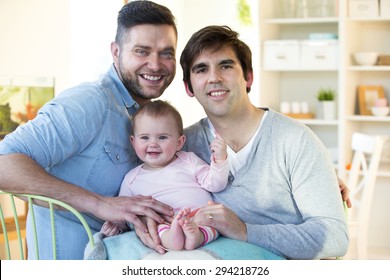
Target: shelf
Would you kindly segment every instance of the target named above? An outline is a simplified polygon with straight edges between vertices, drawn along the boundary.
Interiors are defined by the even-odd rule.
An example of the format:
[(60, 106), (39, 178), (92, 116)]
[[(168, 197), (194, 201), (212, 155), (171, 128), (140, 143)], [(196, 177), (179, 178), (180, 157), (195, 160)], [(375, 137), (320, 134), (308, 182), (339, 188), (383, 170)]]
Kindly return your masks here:
[(338, 124), (338, 120), (331, 120), (313, 119), (296, 119), (303, 123), (307, 125), (318, 126), (337, 126)]
[(380, 177), (386, 177), (390, 178), (390, 171), (388, 170), (381, 170), (379, 169), (377, 173), (377, 176)]
[(270, 24), (305, 24), (322, 23), (320, 24), (329, 23), (338, 23), (338, 19), (337, 17), (333, 17), (327, 18), (329, 17), (324, 17), (322, 18), (273, 18), (265, 19), (264, 22)]
[(390, 66), (350, 66), (350, 70), (353, 71), (378, 71), (376, 72), (385, 71), (390, 71)]
[[(309, 110), (314, 111), (319, 110), (316, 94), (320, 88), (334, 88), (338, 94), (337, 107), (337, 119), (331, 121), (313, 118), (301, 119), (295, 119), (308, 126), (324, 144), (331, 154), (333, 162), (337, 158), (337, 173), (340, 178), (348, 178), (348, 172), (345, 168), (352, 158), (351, 139), (353, 133), (358, 131), (373, 135), (381, 135), (389, 137), (383, 151), (377, 177), (378, 192), (374, 203), (385, 201), (381, 212), (382, 216), (372, 216), (373, 223), (372, 227), (375, 232), (381, 232), (375, 238), (375, 243), (380, 244), (381, 248), (387, 248), (386, 257), (390, 256), (389, 223), (382, 223), (381, 219), (388, 221), (390, 217), (390, 206), (387, 202), (390, 195), (390, 144), (390, 116), (379, 117), (371, 115), (361, 115), (355, 114), (357, 91), (358, 85), (382, 85), (385, 91), (386, 97), (390, 102), (390, 65), (382, 65), (362, 66), (355, 63), (352, 55), (356, 52), (374, 51), (381, 55), (390, 55), (390, 17), (350, 18), (348, 14), (350, 0), (335, 0), (339, 13), (336, 17), (316, 18), (286, 18), (272, 17), (272, 15), (282, 15), (278, 1), (260, 0), (260, 9), (259, 39), (261, 43), (268, 40), (309, 40), (311, 34), (335, 34), (338, 38), (337, 62), (330, 66), (335, 69), (301, 69), (299, 64), (288, 64), (295, 67), (291, 69), (280, 69), (279, 64), (264, 63), (264, 55), (259, 61), (261, 72), (259, 84), (261, 101), (270, 106), (276, 108), (283, 102), (300, 102), (305, 101), (309, 103)], [(277, 53), (278, 47), (270, 50)], [(313, 67), (319, 64), (307, 65)]]
[(368, 18), (347, 18), (348, 21), (353, 22), (390, 22), (390, 18), (388, 17), (382, 17), (384, 18), (376, 17), (372, 17)]
[(310, 69), (306, 68), (288, 69), (271, 69), (263, 68), (264, 71), (275, 72), (335, 72), (339, 70), (335, 68), (329, 69)]
[(379, 117), (375, 116), (369, 116), (355, 115), (351, 115), (353, 116), (348, 116), (347, 115), (346, 120), (352, 121), (356, 121), (373, 122), (390, 122), (390, 116)]

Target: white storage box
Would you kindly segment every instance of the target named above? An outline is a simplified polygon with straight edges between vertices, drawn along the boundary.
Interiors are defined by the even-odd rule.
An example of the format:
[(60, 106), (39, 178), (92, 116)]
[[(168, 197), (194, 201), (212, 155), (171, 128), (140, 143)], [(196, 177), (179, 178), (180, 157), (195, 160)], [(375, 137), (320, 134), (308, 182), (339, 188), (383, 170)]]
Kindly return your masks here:
[(307, 70), (313, 69), (334, 70), (338, 69), (338, 51), (339, 47), (338, 40), (305, 40), (301, 42), (301, 68)]
[(364, 17), (368, 18), (377, 17), (379, 16), (379, 0), (349, 0), (349, 17), (354, 18), (360, 18)]
[(380, 0), (380, 6), (379, 10), (380, 16), (386, 18), (390, 18), (390, 0)]
[(299, 48), (300, 48), (298, 40), (269, 40), (264, 42), (263, 61), (263, 68), (267, 70), (293, 70), (299, 68)]

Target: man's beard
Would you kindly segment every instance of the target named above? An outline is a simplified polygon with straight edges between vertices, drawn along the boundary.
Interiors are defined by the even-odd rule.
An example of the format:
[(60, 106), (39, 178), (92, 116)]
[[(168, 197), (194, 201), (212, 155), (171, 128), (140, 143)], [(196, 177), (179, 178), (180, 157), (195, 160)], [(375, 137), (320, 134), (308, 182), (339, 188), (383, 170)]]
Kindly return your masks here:
[[(160, 97), (171, 82), (166, 79), (164, 79), (164, 83), (162, 87), (161, 87), (156, 97), (155, 93), (153, 96), (145, 94), (145, 92), (140, 83), (138, 79), (140, 79), (137, 74), (133, 75), (130, 73), (122, 70), (123, 68), (122, 64), (120, 62), (118, 71), (124, 85), (128, 91), (133, 97), (137, 97), (145, 100), (149, 100), (151, 99)], [(167, 76), (160, 73), (156, 73), (156, 75), (162, 75), (163, 77)]]
[(138, 83), (138, 79), (130, 74), (127, 75), (123, 73), (120, 73), (121, 77), (122, 77), (122, 81), (124, 85), (130, 94), (139, 98), (146, 99), (152, 99), (147, 97), (146, 96), (139, 82)]

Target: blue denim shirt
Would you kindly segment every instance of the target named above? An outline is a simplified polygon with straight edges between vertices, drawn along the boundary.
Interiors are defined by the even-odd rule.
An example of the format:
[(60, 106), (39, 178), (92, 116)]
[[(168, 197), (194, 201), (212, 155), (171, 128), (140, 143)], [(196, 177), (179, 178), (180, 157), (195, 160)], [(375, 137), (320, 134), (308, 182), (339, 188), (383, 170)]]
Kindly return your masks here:
[[(0, 142), (0, 154), (21, 153), (28, 155), (51, 174), (63, 180), (104, 196), (118, 196), (120, 186), (125, 174), (134, 167), (140, 164), (129, 140), (131, 126), (130, 121), (131, 117), (139, 107), (130, 95), (118, 77), (115, 69), (112, 65), (108, 72), (95, 82), (82, 84), (61, 93), (43, 107), (35, 119), (20, 127)], [(58, 242), (57, 258), (62, 259), (82, 259), (87, 239), (80, 224), (66, 213), (57, 210), (56, 219)], [(40, 258), (51, 258), (51, 251), (46, 249), (51, 247), (48, 210), (44, 208), (35, 206), (37, 224), (43, 225), (42, 230), (43, 237), (39, 239)], [(90, 216), (85, 215), (89, 224), (94, 231), (100, 231), (102, 221)]]

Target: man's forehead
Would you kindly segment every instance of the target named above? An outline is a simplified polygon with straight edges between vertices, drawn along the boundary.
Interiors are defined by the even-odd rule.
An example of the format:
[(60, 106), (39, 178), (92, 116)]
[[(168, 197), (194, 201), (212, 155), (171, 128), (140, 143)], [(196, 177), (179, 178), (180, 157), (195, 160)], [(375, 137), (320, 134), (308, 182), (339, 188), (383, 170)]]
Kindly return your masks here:
[(212, 48), (205, 49), (200, 52), (194, 58), (193, 65), (198, 64), (206, 64), (225, 61), (236, 61), (237, 59), (236, 55), (232, 48), (228, 47), (223, 47), (225, 48), (211, 49)]
[(127, 29), (125, 37), (125, 43), (132, 45), (155, 46), (153, 45), (160, 44), (168, 45), (171, 47), (176, 48), (177, 42), (177, 36), (175, 32), (173, 27), (169, 25), (165, 25), (141, 24)]

